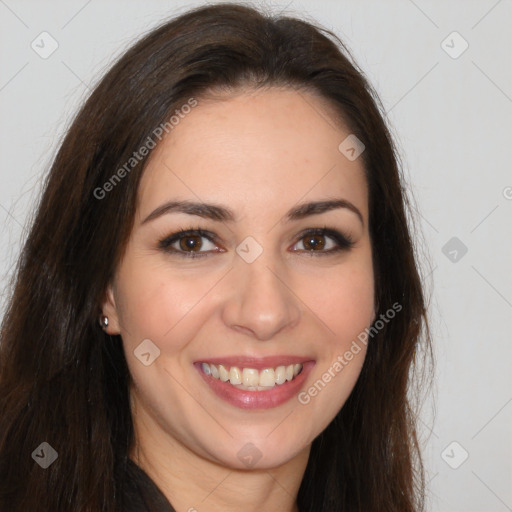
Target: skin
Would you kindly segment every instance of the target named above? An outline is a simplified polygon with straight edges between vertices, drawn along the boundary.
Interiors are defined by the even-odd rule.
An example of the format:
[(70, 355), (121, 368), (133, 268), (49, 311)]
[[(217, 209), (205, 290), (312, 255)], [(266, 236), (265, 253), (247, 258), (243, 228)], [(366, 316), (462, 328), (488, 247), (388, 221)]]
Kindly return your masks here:
[[(374, 320), (374, 280), (368, 222), (368, 192), (361, 158), (350, 162), (337, 148), (350, 132), (333, 121), (324, 102), (309, 93), (273, 88), (256, 91), (242, 90), (221, 98), (201, 100), (154, 150), (140, 184), (137, 211), (131, 238), (103, 303), (103, 312), (109, 319), (109, 334), (121, 334), (133, 383), (130, 393), (137, 445), (129, 456), (147, 472), (178, 511), (253, 511), (270, 510), (297, 511), (296, 498), (306, 466), (312, 442), (328, 425), (346, 401), (359, 375), (366, 352), (365, 346), (307, 405), (300, 404), (296, 397), (273, 409), (243, 410), (220, 399), (210, 390), (192, 364), (195, 360), (239, 355), (260, 357), (286, 354), (308, 356), (316, 362), (302, 390), (307, 390), (350, 348), (352, 341)], [(233, 210), (236, 220), (223, 222), (175, 212), (141, 223), (157, 207), (170, 200), (188, 200), (225, 206)], [(188, 258), (159, 249), (158, 242), (182, 228), (211, 230), (219, 239), (216, 243), (201, 238), (206, 257)], [(306, 251), (306, 239), (299, 236), (304, 229), (327, 226), (353, 238), (353, 248), (328, 254)], [(341, 208), (287, 222), (285, 212), (301, 203), (336, 199), (348, 200), (361, 212), (362, 222), (352, 210)], [(133, 352), (144, 339), (149, 339), (160, 349), (160, 355), (149, 367), (142, 364)], [(264, 250), (252, 264), (237, 255), (236, 247), (250, 235)], [(261, 452), (261, 459), (250, 471), (236, 453), (249, 442)], [(326, 235), (324, 252), (337, 243)]]

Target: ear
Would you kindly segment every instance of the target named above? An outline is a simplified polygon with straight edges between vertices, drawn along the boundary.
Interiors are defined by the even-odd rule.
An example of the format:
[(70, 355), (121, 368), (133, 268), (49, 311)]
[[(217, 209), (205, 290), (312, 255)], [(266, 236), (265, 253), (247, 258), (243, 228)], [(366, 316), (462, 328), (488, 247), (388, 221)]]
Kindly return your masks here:
[(101, 314), (108, 318), (108, 325), (105, 330), (105, 332), (111, 335), (115, 335), (120, 334), (120, 324), (118, 310), (115, 299), (115, 294), (113, 285), (109, 284), (107, 288), (105, 293), (105, 297), (101, 305)]

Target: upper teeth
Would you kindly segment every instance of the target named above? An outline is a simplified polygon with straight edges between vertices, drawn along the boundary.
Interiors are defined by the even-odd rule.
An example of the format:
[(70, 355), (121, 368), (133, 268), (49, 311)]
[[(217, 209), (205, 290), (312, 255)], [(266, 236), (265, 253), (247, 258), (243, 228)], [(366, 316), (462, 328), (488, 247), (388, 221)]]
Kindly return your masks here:
[(217, 365), (212, 364), (202, 363), (202, 368), (205, 373), (224, 382), (229, 381), (232, 385), (253, 388), (270, 388), (282, 384), (287, 381), (290, 381), (299, 374), (303, 367), (303, 364), (299, 363), (286, 366), (279, 366), (276, 368), (266, 368), (260, 371), (252, 368), (241, 368), (234, 366), (229, 368), (221, 364)]

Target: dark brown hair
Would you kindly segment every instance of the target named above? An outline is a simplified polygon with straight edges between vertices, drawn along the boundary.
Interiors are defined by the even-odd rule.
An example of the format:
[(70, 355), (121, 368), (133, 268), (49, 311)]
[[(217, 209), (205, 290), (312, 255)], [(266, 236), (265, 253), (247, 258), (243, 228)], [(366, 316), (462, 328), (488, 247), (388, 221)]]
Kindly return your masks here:
[[(411, 366), (417, 354), (430, 352), (425, 303), (406, 214), (407, 202), (397, 156), (376, 96), (341, 41), (329, 31), (292, 17), (267, 15), (249, 7), (235, 4), (219, 4), (191, 10), (151, 31), (124, 54), (98, 84), (77, 115), (56, 156), (19, 259), (1, 330), (0, 363), (0, 509), (15, 512), (91, 512), (120, 510), (119, 493), (129, 451), (134, 441), (128, 391), (129, 375), (120, 336), (107, 336), (98, 325), (99, 307), (129, 238), (135, 213), (138, 186), (148, 155), (102, 198), (95, 194), (171, 114), (192, 97), (199, 99), (217, 88), (232, 92), (241, 87), (286, 87), (312, 92), (327, 101), (334, 119), (341, 119), (366, 147), (362, 155), (369, 189), (370, 233), (374, 258), (376, 318), (398, 303), (404, 308), (371, 338), (363, 368), (352, 394), (330, 425), (315, 439), (297, 500), (301, 512), (338, 511), (410, 512), (423, 509), (423, 475), (415, 427), (415, 417), (408, 398)], [(58, 451), (58, 459), (46, 470), (35, 463), (30, 454), (44, 441)]]

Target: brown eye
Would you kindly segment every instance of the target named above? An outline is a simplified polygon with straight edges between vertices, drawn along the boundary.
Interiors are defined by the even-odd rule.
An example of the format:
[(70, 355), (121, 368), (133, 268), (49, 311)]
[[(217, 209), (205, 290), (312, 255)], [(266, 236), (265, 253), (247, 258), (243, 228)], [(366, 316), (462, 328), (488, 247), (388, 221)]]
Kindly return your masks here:
[(293, 250), (299, 252), (311, 255), (320, 256), (334, 254), (339, 251), (348, 250), (354, 245), (350, 236), (343, 234), (336, 230), (327, 228), (314, 228), (302, 232), (297, 242), (294, 246)]
[(159, 248), (170, 254), (186, 257), (192, 257), (206, 256), (211, 253), (216, 252), (225, 252), (214, 243), (215, 237), (213, 233), (199, 229), (193, 229), (189, 230), (182, 230), (167, 237), (159, 242)]
[(202, 241), (202, 237), (198, 235), (189, 235), (191, 236), (184, 237), (179, 240), (179, 245), (181, 250), (188, 252), (195, 252), (200, 250), (203, 244)]
[(303, 243), (306, 250), (322, 250), (326, 244), (324, 235), (309, 235), (303, 238)]

